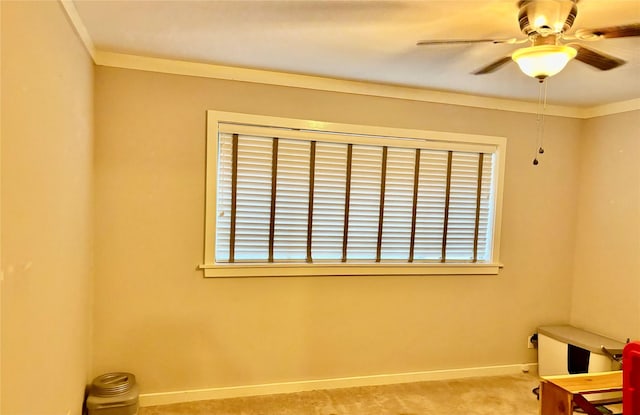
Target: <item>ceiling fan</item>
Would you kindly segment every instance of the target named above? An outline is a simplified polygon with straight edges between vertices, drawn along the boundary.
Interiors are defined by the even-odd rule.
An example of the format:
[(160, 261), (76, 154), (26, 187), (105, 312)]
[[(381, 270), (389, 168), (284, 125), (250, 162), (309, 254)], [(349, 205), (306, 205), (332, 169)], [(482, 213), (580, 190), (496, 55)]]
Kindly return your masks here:
[(424, 40), (418, 41), (416, 45), (474, 44), (472, 43), (518, 44), (530, 42), (530, 46), (521, 48), (473, 72), (476, 75), (488, 74), (497, 70), (512, 60), (516, 62), (524, 73), (541, 81), (560, 72), (572, 58), (603, 71), (613, 69), (624, 64), (624, 60), (593, 49), (576, 42), (587, 41), (595, 41), (612, 38), (640, 36), (640, 23), (591, 29), (578, 29), (572, 35), (567, 34), (576, 19), (578, 0), (520, 0), (517, 5), (519, 9), (518, 17), (520, 29), (528, 37), (520, 39), (515, 38), (505, 39), (472, 39)]

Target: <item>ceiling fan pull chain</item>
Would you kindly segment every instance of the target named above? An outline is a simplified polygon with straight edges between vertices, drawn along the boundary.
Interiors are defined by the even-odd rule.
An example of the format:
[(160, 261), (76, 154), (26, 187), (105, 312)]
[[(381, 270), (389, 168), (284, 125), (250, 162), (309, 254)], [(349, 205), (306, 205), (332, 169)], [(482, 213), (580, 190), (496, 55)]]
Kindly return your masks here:
[(533, 164), (534, 166), (539, 164), (538, 155), (544, 153), (543, 141), (544, 137), (544, 126), (545, 116), (547, 97), (547, 79), (542, 79), (544, 80), (540, 80), (539, 85), (538, 108), (536, 116), (537, 129), (536, 130), (536, 153), (533, 160)]
[(538, 151), (539, 155), (544, 153), (544, 128), (545, 118), (547, 103), (547, 94), (548, 80), (544, 82), (543, 81), (544, 87), (544, 93), (543, 104), (540, 130), (541, 128), (540, 134), (540, 138)]
[[(542, 88), (543, 80), (541, 80), (539, 84), (538, 104), (536, 114), (536, 149), (540, 147), (540, 133), (541, 129), (542, 109)], [(538, 151), (536, 150), (533, 161), (534, 166), (540, 164), (537, 157)]]

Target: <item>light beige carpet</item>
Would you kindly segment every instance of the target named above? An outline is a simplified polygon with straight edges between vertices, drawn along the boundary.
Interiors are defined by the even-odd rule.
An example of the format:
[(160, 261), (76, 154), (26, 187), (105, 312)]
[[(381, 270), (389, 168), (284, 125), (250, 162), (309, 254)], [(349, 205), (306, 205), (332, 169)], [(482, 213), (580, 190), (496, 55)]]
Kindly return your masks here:
[(392, 385), (325, 390), (287, 394), (205, 401), (141, 408), (139, 415), (338, 415), (538, 415), (538, 401), (531, 391), (538, 383), (538, 377), (528, 374), (464, 379), (457, 380), (422, 382)]

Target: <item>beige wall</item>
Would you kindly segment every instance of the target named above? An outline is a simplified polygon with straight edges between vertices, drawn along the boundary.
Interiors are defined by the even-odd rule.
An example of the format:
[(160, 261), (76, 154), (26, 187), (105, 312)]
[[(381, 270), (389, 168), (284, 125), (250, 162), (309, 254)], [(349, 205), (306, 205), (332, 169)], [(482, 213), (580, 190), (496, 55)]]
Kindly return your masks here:
[(2, 262), (5, 279), (2, 290), (2, 404), (0, 410), (3, 415), (26, 414), (80, 414), (85, 386), (89, 376), (92, 252), (93, 64), (67, 21), (59, 2), (2, 2), (2, 74), (2, 173)]
[[(96, 280), (94, 354), (94, 374), (115, 370), (130, 370), (137, 374), (144, 393), (185, 389), (499, 365), (536, 361), (535, 352), (526, 348), (526, 338), (539, 324), (565, 322), (569, 319), (581, 120), (549, 117), (546, 130), (546, 154), (537, 169), (530, 164), (535, 148), (535, 115), (218, 80), (97, 67), (95, 88), (96, 151)], [(341, 122), (505, 136), (508, 141), (501, 261), (506, 265), (498, 276), (205, 279), (196, 268), (203, 258), (205, 138), (205, 111), (211, 109)]]
[[(539, 167), (530, 166), (535, 146), (535, 116), (526, 114), (106, 68), (98, 68), (95, 81), (96, 155), (93, 163), (93, 67), (57, 2), (2, 2), (2, 265), (5, 275), (2, 297), (2, 414), (78, 414), (85, 383), (93, 375), (113, 370), (133, 370), (145, 392), (523, 363), (535, 360), (535, 352), (526, 349), (525, 339), (538, 325), (568, 321), (616, 338), (640, 337), (640, 231), (639, 202), (639, 111), (583, 121), (549, 116), (546, 129), (546, 153)], [(501, 260), (505, 266), (499, 276), (218, 279), (206, 281), (195, 268), (203, 259), (205, 111), (209, 109), (352, 123), (506, 136), (508, 144)], [(95, 239), (92, 221), (93, 178), (96, 186)], [(96, 282), (92, 288), (92, 243), (96, 249)], [(88, 343), (94, 309), (93, 351)]]
[(573, 324), (622, 340), (627, 338), (640, 339), (640, 110), (610, 116), (594, 118), (585, 122), (585, 133), (582, 139), (580, 159), (580, 180), (578, 218), (571, 317)]

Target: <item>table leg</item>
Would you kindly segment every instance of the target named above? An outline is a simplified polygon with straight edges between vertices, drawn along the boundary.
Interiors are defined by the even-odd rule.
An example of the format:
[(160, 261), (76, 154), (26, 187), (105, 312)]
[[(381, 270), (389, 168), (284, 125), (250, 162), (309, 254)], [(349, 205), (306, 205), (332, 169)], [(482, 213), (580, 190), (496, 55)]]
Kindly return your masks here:
[(540, 415), (573, 415), (573, 398), (572, 394), (552, 383), (542, 380), (540, 387)]

